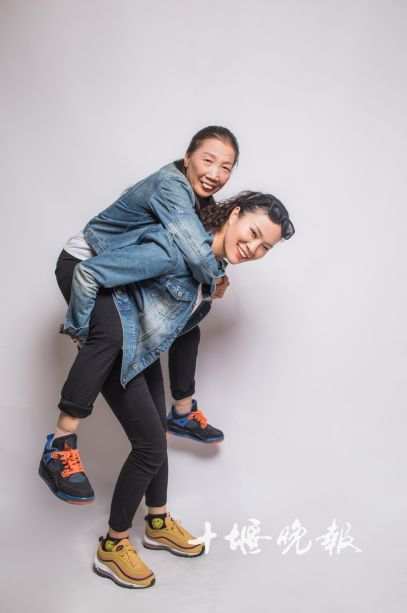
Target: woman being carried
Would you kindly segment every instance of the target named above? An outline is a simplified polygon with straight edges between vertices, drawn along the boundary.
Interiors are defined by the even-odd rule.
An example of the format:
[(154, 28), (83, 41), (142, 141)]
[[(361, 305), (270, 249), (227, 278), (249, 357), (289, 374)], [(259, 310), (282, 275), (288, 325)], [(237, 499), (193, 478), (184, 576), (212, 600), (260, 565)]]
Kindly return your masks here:
[[(183, 160), (177, 160), (127, 189), (112, 205), (90, 220), (83, 232), (69, 240), (58, 260), (56, 272), (59, 285), (68, 284), (70, 289), (73, 267), (82, 260), (84, 265), (97, 254), (101, 257), (113, 251), (123, 257), (114, 261), (120, 265), (116, 272), (115, 285), (123, 285), (127, 268), (134, 265), (134, 253), (128, 253), (130, 260), (124, 258), (126, 246), (133, 244), (143, 230), (165, 227), (181, 252), (194, 277), (200, 286), (204, 300), (195, 311), (193, 323), (198, 323), (210, 308), (210, 299), (226, 276), (211, 250), (212, 237), (206, 232), (197, 214), (210, 204), (215, 205), (213, 197), (227, 182), (238, 160), (239, 150), (236, 138), (226, 127), (210, 126), (201, 130), (193, 136)], [(91, 414), (94, 402), (122, 350), (123, 338), (122, 325), (130, 344), (136, 345), (131, 300), (120, 290), (105, 289), (99, 293), (90, 323), (90, 332), (71, 368), (62, 390), (59, 405), (60, 413), (55, 432), (48, 435), (40, 466), (40, 472), (53, 493), (66, 502), (84, 504), (94, 501), (94, 491), (84, 471), (77, 445), (76, 431), (81, 420)], [(169, 365), (171, 389), (175, 402), (168, 420), (168, 429), (203, 442), (221, 441), (224, 433), (209, 424), (201, 411), (197, 411), (192, 397), (195, 390), (195, 368), (200, 337), (199, 326), (189, 328), (172, 343), (169, 352)], [(143, 259), (144, 277), (161, 275), (162, 258), (155, 262), (152, 250), (149, 257)], [(126, 351), (123, 362), (127, 371), (121, 374), (124, 387), (134, 371), (131, 365), (131, 352)], [(62, 460), (54, 462), (50, 450)], [(161, 255), (165, 255), (165, 245), (162, 241)], [(144, 253), (150, 248), (145, 244)]]

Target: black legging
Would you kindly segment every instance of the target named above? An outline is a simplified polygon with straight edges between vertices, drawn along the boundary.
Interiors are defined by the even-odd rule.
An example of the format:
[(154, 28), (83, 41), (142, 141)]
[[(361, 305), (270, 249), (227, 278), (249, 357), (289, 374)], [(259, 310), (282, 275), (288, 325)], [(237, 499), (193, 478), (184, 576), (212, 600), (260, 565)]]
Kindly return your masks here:
[[(84, 373), (89, 371), (89, 382), (96, 377), (101, 385), (103, 395), (122, 426), (131, 444), (131, 451), (121, 470), (113, 494), (109, 524), (113, 530), (124, 531), (130, 528), (135, 513), (144, 495), (146, 505), (156, 507), (166, 505), (168, 477), (168, 465), (166, 435), (166, 414), (164, 390), (159, 359), (130, 381), (124, 390), (120, 382), (121, 360), (121, 350), (117, 350), (120, 338), (120, 348), (122, 335), (120, 319), (115, 306), (110, 289), (102, 289), (98, 294), (91, 318), (89, 339), (80, 350), (68, 378), (70, 389), (75, 390), (75, 380), (80, 381), (84, 389), (74, 391), (85, 396), (90, 393), (84, 381)], [(174, 350), (172, 372), (179, 389), (194, 389), (192, 384), (199, 338), (199, 329), (195, 328), (178, 339), (180, 351)], [(79, 260), (63, 251), (58, 260), (56, 270), (57, 281), (66, 301), (70, 298), (73, 270)], [(117, 351), (117, 356), (112, 363), (112, 351)], [(190, 359), (186, 359), (185, 351), (190, 351)]]

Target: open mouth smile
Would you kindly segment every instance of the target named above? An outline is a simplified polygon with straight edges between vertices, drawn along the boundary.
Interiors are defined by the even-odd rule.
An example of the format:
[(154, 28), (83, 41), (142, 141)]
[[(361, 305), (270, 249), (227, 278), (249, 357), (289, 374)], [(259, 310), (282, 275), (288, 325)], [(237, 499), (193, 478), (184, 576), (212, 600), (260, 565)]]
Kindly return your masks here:
[(200, 182), (203, 187), (205, 191), (212, 191), (216, 189), (216, 185), (212, 185), (206, 181), (202, 180)]
[(249, 259), (249, 255), (244, 251), (240, 244), (237, 244), (238, 251), (240, 256), (240, 259), (245, 259), (245, 260)]

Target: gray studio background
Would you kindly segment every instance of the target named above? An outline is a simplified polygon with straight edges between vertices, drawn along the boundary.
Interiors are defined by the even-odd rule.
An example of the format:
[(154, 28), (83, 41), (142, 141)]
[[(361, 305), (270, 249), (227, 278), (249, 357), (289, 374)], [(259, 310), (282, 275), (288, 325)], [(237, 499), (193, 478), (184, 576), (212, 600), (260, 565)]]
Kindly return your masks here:
[[(53, 604), (59, 612), (111, 611), (239, 611), (397, 613), (407, 606), (406, 572), (405, 413), (406, 371), (405, 288), (406, 176), (406, 4), (401, 1), (225, 1), (221, 3), (174, 1), (1, 1), (2, 164), (1, 203), (2, 298), (0, 302), (1, 338), (1, 499), (2, 533), (1, 610), (5, 612), (40, 611)], [(231, 288), (202, 327), (197, 397), (211, 422), (225, 431), (225, 443), (213, 447), (171, 438), (169, 508), (193, 533), (202, 534), (206, 520), (217, 535), (207, 555), (192, 561), (140, 548), (158, 578), (152, 590), (124, 591), (91, 573), (91, 563), (99, 535), (104, 531), (114, 481), (128, 450), (128, 443), (102, 399), (79, 433), (82, 455), (97, 496), (95, 505), (79, 509), (54, 499), (36, 474), (45, 434), (53, 428), (60, 389), (76, 351), (57, 331), (65, 309), (53, 275), (56, 259), (66, 240), (132, 183), (182, 155), (194, 131), (212, 123), (226, 125), (238, 135), (242, 161), (219, 199), (245, 188), (272, 191), (286, 203), (297, 228), (295, 239), (279, 246), (262, 261), (230, 268)], [(225, 537), (236, 522), (240, 531), (253, 518), (261, 521), (261, 533), (274, 539), (259, 541), (260, 553), (233, 551)], [(327, 531), (334, 518), (341, 529), (350, 521), (354, 546), (331, 556), (315, 538)], [(297, 518), (308, 531), (300, 546), (312, 540), (312, 548), (302, 556), (277, 544), (279, 533)], [(143, 525), (142, 508), (134, 522), (133, 541), (139, 546)]]

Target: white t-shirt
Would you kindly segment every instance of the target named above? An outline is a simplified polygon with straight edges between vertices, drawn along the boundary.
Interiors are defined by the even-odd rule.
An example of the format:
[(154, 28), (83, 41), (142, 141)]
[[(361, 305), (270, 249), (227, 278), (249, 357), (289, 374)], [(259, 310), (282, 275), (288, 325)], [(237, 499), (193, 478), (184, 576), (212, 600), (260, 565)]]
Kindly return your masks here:
[(84, 260), (89, 258), (95, 255), (95, 254), (85, 239), (83, 231), (80, 232), (80, 233), (70, 238), (65, 245), (63, 249), (67, 252), (75, 257), (80, 260)]
[[(69, 239), (63, 248), (67, 252), (80, 260), (84, 260), (96, 255), (90, 246), (85, 239), (83, 231), (82, 231)], [(198, 289), (197, 298), (195, 303), (191, 314), (196, 310), (202, 301), (202, 286), (203, 285), (199, 284)]]

